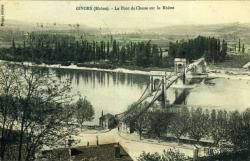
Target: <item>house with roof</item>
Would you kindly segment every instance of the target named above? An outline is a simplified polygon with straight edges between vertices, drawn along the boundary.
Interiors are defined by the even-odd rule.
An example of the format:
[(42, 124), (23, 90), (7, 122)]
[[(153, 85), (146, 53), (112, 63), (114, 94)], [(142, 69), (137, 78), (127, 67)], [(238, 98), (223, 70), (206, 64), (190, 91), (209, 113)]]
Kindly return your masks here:
[(117, 125), (117, 121), (114, 115), (113, 115), (109, 113), (108, 113), (104, 115), (103, 116), (103, 112), (102, 110), (102, 114), (100, 118), (99, 119), (99, 126), (106, 129), (112, 129), (116, 127)]

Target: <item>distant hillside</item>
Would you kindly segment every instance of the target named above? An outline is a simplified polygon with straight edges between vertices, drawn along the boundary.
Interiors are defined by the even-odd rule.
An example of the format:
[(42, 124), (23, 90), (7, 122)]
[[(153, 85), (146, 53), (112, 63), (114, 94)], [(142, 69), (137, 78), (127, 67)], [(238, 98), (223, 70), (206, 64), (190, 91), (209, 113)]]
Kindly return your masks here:
[(250, 30), (250, 24), (231, 23), (230, 24), (226, 24), (204, 25), (184, 25), (170, 26), (158, 28), (153, 28), (146, 31), (148, 32), (157, 33), (173, 35), (183, 35), (190, 34), (188, 35), (203, 34), (224, 34), (241, 33), (249, 32)]
[(176, 36), (186, 36), (187, 38), (199, 36), (197, 35), (210, 36), (221, 38), (222, 38), (230, 42), (237, 42), (239, 38), (240, 39), (244, 42), (248, 44), (250, 44), (250, 24), (230, 23), (231, 24), (227, 24), (207, 25), (186, 25), (170, 26), (158, 28), (153, 28), (145, 31), (144, 33), (151, 34), (167, 35)]
[[(79, 36), (83, 35), (89, 37), (93, 36), (99, 38), (103, 35), (108, 35), (112, 34), (116, 38), (120, 36), (121, 39), (126, 38), (127, 40), (132, 39), (148, 40), (149, 39), (153, 40), (158, 43), (166, 44), (166, 40), (173, 40), (186, 39), (193, 38), (199, 35), (207, 36), (211, 36), (224, 39), (230, 42), (237, 43), (238, 39), (240, 39), (246, 44), (250, 44), (250, 24), (232, 23), (225, 24), (203, 25), (182, 25), (170, 26), (155, 28), (146, 29), (134, 28), (105, 28), (95, 27), (97, 28), (90, 27), (84, 24), (68, 24), (46, 23), (27, 23), (11, 20), (7, 20), (4, 27), (0, 27), (0, 44), (10, 44), (10, 40), (14, 37), (20, 40), (23, 40), (23, 35), (27, 32), (35, 31), (44, 32), (64, 34), (70, 34), (74, 36)], [(161, 42), (162, 37), (165, 39)]]
[(98, 27), (98, 26), (94, 28), (88, 26), (84, 24), (68, 24), (46, 23), (41, 23), (43, 22), (35, 23), (26, 23), (19, 21), (11, 20), (7, 20), (4, 28), (13, 29), (17, 29), (25, 31), (36, 30), (78, 30), (83, 31), (83, 30), (87, 31), (107, 33), (136, 33), (134, 32), (140, 33), (155, 34), (178, 35), (195, 35), (200, 34), (207, 35), (216, 34), (214, 35), (233, 34), (240, 34), (244, 33), (245, 34), (249, 32), (250, 32), (250, 24), (232, 23), (225, 24), (203, 25), (180, 25), (170, 26), (155, 28), (146, 29), (134, 28), (102, 28)]
[(55, 22), (53, 23), (42, 23), (44, 22), (34, 23), (24, 22), (13, 20), (6, 20), (5, 22), (5, 26), (0, 28), (1, 29), (8, 29), (24, 31), (38, 31), (55, 30), (83, 30), (91, 32), (96, 31), (97, 29), (89, 27), (85, 25), (81, 24), (59, 24)]

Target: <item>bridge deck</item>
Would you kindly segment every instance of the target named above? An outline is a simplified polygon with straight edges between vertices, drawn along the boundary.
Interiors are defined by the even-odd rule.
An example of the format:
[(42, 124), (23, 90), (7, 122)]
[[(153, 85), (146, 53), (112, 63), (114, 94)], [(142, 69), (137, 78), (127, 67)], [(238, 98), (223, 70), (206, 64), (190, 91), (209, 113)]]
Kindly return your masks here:
[(186, 70), (186, 72), (190, 71), (193, 67), (198, 65), (204, 61), (206, 60), (203, 58), (201, 58), (196, 61), (188, 65), (188, 66)]

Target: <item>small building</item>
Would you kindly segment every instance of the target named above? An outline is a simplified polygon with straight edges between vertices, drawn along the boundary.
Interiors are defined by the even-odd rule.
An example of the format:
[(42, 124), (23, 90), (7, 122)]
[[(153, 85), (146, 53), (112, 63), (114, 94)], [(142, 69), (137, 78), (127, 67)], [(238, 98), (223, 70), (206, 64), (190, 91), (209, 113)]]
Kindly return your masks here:
[(115, 128), (117, 124), (117, 120), (116, 120), (115, 116), (109, 113), (108, 113), (104, 115), (103, 116), (103, 112), (102, 111), (102, 115), (99, 119), (99, 126), (103, 128), (110, 129), (111, 129)]

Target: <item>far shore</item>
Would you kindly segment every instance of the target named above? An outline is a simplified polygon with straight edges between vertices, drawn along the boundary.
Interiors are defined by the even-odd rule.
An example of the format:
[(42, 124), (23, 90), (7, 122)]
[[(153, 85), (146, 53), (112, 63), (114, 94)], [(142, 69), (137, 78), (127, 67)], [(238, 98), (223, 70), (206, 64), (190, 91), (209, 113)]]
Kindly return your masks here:
[[(34, 67), (54, 68), (57, 69), (68, 69), (85, 70), (100, 71), (109, 72), (124, 73), (131, 74), (152, 75), (157, 75), (161, 76), (168, 75), (172, 72), (171, 71), (170, 69), (174, 70), (171, 68), (158, 68), (150, 67), (146, 68), (138, 67), (139, 69), (119, 68), (120, 67), (113, 69), (108, 69), (93, 67), (78, 66), (74, 64), (68, 65), (68, 66), (60, 64), (54, 64), (50, 65), (44, 63), (38, 64), (31, 62), (16, 62), (10, 61), (0, 60), (0, 63), (7, 63), (16, 64)], [(250, 70), (242, 68), (236, 68), (220, 67), (213, 65), (208, 65), (208, 77), (219, 78), (246, 80), (250, 80)]]
[[(81, 67), (74, 64), (69, 65), (67, 66), (60, 64), (55, 64), (51, 65), (43, 63), (39, 64), (38, 64), (31, 62), (18, 62), (10, 61), (0, 60), (0, 63), (9, 63), (22, 65), (36, 67), (54, 68), (67, 69), (87, 70), (97, 71), (112, 72), (134, 74), (151, 75), (164, 75), (165, 73), (164, 68), (156, 68), (159, 70), (152, 70), (152, 68), (145, 68), (145, 70), (141, 70), (141, 67), (140, 70), (136, 69), (121, 68), (109, 69), (93, 67), (89, 67), (81, 66)], [(171, 72), (166, 72), (169, 73)]]

